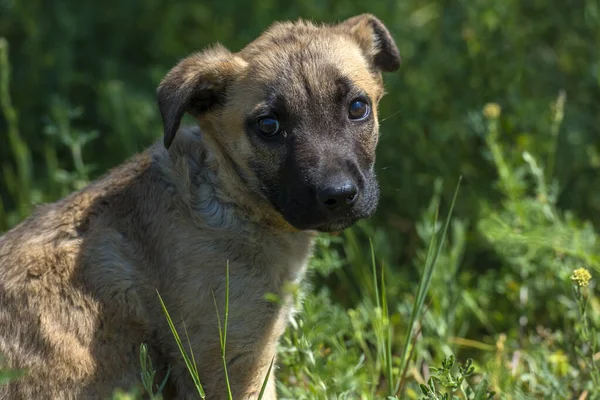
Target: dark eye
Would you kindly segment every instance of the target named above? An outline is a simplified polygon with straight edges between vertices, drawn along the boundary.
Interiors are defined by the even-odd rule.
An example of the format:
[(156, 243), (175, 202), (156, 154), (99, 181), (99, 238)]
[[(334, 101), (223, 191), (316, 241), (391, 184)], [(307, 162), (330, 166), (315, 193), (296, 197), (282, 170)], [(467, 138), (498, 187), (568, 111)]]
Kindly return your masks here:
[(279, 132), (280, 126), (279, 122), (277, 119), (270, 117), (264, 117), (258, 120), (258, 128), (261, 134), (265, 136), (270, 137), (275, 135)]
[(370, 111), (369, 105), (361, 100), (356, 100), (351, 103), (349, 110), (349, 118), (352, 120), (362, 120), (366, 119), (369, 115)]

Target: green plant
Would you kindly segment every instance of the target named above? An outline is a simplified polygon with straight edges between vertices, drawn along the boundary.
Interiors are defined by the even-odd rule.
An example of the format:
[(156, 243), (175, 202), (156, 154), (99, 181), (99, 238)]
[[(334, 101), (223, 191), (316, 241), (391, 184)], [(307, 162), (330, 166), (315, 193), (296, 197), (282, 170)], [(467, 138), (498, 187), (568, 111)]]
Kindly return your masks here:
[[(484, 379), (473, 388), (468, 384), (467, 379), (473, 375), (474, 371), (471, 358), (467, 360), (464, 365), (458, 364), (456, 372), (452, 371), (455, 365), (455, 360), (454, 356), (450, 356), (443, 360), (441, 368), (431, 368), (433, 373), (432, 377), (428, 380), (427, 385), (423, 384), (419, 385), (424, 396), (420, 400), (458, 400), (462, 399), (477, 400), (490, 400), (494, 398), (495, 392), (488, 390), (488, 382)], [(440, 392), (440, 387), (445, 389), (444, 393)]]
[(574, 270), (571, 278), (573, 282), (573, 289), (574, 295), (578, 308), (580, 320), (579, 328), (577, 332), (579, 341), (579, 345), (576, 352), (584, 363), (586, 370), (582, 375), (585, 376), (588, 374), (593, 384), (591, 390), (595, 396), (600, 396), (600, 370), (596, 358), (599, 358), (600, 352), (598, 341), (600, 340), (600, 333), (594, 321), (588, 312), (588, 302), (592, 292), (589, 287), (589, 283), (592, 277), (588, 270), (584, 268), (579, 268)]
[(166, 384), (170, 374), (170, 364), (163, 382), (156, 389), (154, 381), (156, 372), (153, 367), (152, 362), (147, 349), (147, 345), (143, 343), (140, 346), (140, 356), (141, 376), (141, 380), (144, 388), (152, 400), (158, 400), (162, 399), (162, 392)]
[(227, 262), (226, 273), (226, 292), (225, 309), (223, 330), (221, 327), (221, 317), (220, 319), (216, 298), (213, 291), (212, 293), (215, 306), (215, 311), (217, 316), (219, 335), (221, 350), (221, 355), (223, 363), (223, 367), (229, 400), (232, 400), (232, 396), (228, 372), (227, 371), (226, 349), (227, 327), (228, 323), (229, 307), (229, 262)]
[(187, 352), (184, 347), (178, 332), (173, 322), (161, 296), (157, 289), (157, 294), (170, 329), (183, 358), (189, 373), (200, 398), (205, 399), (205, 393), (201, 383), (196, 362), (194, 355), (193, 350), (189, 341), (189, 337), (185, 328), (185, 322), (184, 325), (184, 329), (190, 350), (190, 356)]

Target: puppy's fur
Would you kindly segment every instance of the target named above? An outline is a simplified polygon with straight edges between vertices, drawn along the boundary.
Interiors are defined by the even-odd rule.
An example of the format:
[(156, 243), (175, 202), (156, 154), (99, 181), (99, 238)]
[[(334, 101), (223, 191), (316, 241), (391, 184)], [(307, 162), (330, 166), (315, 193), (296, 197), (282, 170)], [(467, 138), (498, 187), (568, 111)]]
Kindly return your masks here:
[[(316, 232), (339, 231), (372, 214), (377, 206), (378, 189), (373, 167), (378, 136), (377, 105), (384, 92), (380, 72), (397, 70), (401, 60), (396, 46), (384, 25), (372, 15), (361, 15), (334, 25), (317, 26), (305, 21), (277, 23), (237, 54), (218, 45), (180, 61), (166, 76), (158, 88), (158, 102), (164, 125), (164, 139), (84, 189), (54, 204), (42, 206), (32, 216), (0, 238), (0, 351), (7, 367), (27, 370), (27, 376), (0, 387), (0, 399), (39, 399), (106, 398), (118, 387), (128, 389), (139, 382), (139, 345), (146, 342), (157, 371), (157, 384), (171, 367), (165, 396), (181, 399), (198, 397), (156, 297), (159, 291), (182, 337), (187, 331), (208, 399), (227, 398), (214, 297), (224, 318), (226, 267), (229, 263), (230, 283), (226, 361), (234, 399), (256, 399), (291, 311), (284, 284), (301, 280)], [(199, 128), (178, 128), (185, 112), (197, 119)], [(274, 379), (271, 375), (265, 398), (276, 399)], [(279, 295), (283, 302), (266, 301), (267, 292)]]

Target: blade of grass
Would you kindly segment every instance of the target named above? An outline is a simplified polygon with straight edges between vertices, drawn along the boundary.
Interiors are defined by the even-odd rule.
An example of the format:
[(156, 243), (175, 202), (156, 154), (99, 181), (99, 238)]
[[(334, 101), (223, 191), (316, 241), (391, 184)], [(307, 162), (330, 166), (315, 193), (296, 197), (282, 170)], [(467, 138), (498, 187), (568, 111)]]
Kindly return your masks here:
[[(412, 338), (410, 348), (409, 354), (407, 359), (409, 360), (412, 359), (417, 339), (421, 331), (421, 327), (419, 326)], [(406, 377), (407, 371), (408, 373), (408, 368), (404, 368), (406, 369), (400, 371), (401, 375), (400, 376), (400, 383), (397, 385), (399, 389), (396, 390), (398, 390), (403, 388), (405, 383)], [(397, 392), (396, 395), (398, 395)]]
[(227, 387), (228, 396), (229, 400), (233, 400), (227, 368), (226, 355), (225, 349), (226, 345), (226, 336), (228, 320), (229, 296), (229, 260), (226, 266), (226, 293), (225, 308), (224, 325), (222, 330), (221, 326), (220, 317), (219, 313), (216, 298), (213, 290), (212, 295), (214, 301), (217, 319), (221, 348), (221, 354), (223, 362), (225, 378)]
[[(415, 324), (421, 313), (425, 299), (427, 295), (432, 277), (437, 261), (439, 255), (446, 238), (447, 232), (458, 194), (462, 179), (462, 175), (458, 181), (446, 220), (443, 228), (441, 237), (433, 253), (432, 248), (434, 243), (434, 239), (437, 235), (434, 233), (431, 239), (428, 251), (425, 268), (420, 280), (413, 308), (403, 351), (400, 372), (401, 370), (401, 377), (408, 366), (408, 351), (413, 333)], [(402, 395), (403, 387), (400, 387), (400, 381), (398, 381), (396, 388), (396, 392)], [(434, 227), (437, 221), (439, 210), (437, 210), (435, 216)]]
[(225, 355), (225, 351), (227, 335), (228, 320), (229, 298), (229, 261), (227, 261), (226, 266), (226, 289), (225, 310), (224, 330), (223, 341), (223, 358)]
[(375, 254), (373, 244), (371, 238), (369, 238), (371, 253), (372, 269), (375, 294), (377, 308), (381, 308), (380, 301), (378, 287), (377, 279), (376, 268)]
[(162, 393), (170, 376), (171, 367), (169, 364), (167, 367), (167, 371), (165, 375), (165, 377), (160, 385), (157, 390), (158, 395), (159, 394), (163, 394)]
[(198, 376), (198, 372), (197, 365), (195, 359), (194, 352), (193, 352), (186, 325), (182, 317), (182, 323), (187, 340), (190, 353), (191, 353), (191, 358), (192, 364), (194, 368), (193, 372), (194, 372), (196, 376)]
[(273, 357), (266, 375), (263, 382), (260, 393), (259, 392), (258, 400), (262, 400), (263, 397), (265, 392), (268, 381), (270, 377), (275, 358), (276, 357)]
[(384, 273), (385, 267), (382, 263), (381, 280), (381, 298), (377, 276), (375, 255), (373, 245), (371, 239), (369, 239), (371, 248), (372, 273), (377, 309), (381, 310), (381, 321), (379, 321), (380, 327), (374, 328), (380, 333), (378, 341), (379, 351), (383, 359), (384, 375), (386, 376), (388, 385), (388, 391), (391, 396), (394, 393), (392, 356), (391, 347), (392, 335), (391, 326), (389, 320), (389, 311), (385, 283), (385, 275)]
[[(405, 376), (408, 367), (407, 354), (409, 351), (410, 346), (412, 342), (411, 336), (412, 336), (418, 312), (417, 307), (417, 300), (426, 274), (424, 272), (420, 279), (418, 288), (410, 318), (407, 335), (405, 339), (404, 346), (401, 355), (401, 376)], [(426, 258), (426, 266), (429, 265), (429, 261), (434, 248), (436, 235), (435, 233), (431, 236), (428, 248), (428, 252)], [(439, 212), (439, 208), (436, 209), (433, 220), (434, 228), (437, 224)], [(404, 388), (400, 386), (400, 382), (399, 381), (395, 391), (398, 392)], [(410, 354), (412, 354), (411, 350)]]
[[(391, 343), (392, 341), (392, 330), (389, 318), (389, 310), (388, 306), (385, 282), (385, 265), (382, 264), (381, 279), (381, 293), (382, 313), (384, 321), (384, 331), (385, 361), (386, 365), (389, 395), (392, 396), (394, 393), (392, 359)], [(385, 335), (385, 334), (387, 334), (387, 339)]]
[[(381, 314), (381, 320), (377, 319), (378, 312), (373, 313), (374, 317), (372, 321), (373, 327), (376, 337), (378, 352), (377, 350), (378, 358), (383, 358), (384, 375), (387, 370), (387, 355), (385, 339), (383, 331), (384, 324), (383, 321), (383, 311), (381, 308), (381, 300), (379, 296), (379, 284), (377, 276), (375, 256), (373, 246), (371, 239), (369, 239), (371, 247), (372, 271), (373, 284), (375, 293), (376, 308)], [(377, 377), (380, 373), (377, 362), (376, 370), (377, 368)]]
[(183, 346), (182, 342), (178, 333), (176, 329), (160, 294), (157, 289), (157, 294), (159, 298), (163, 311), (164, 312), (169, 326), (184, 360), (184, 361), (196, 388), (201, 398), (204, 399), (205, 397), (205, 393), (200, 381), (197, 371), (195, 367), (192, 363)]

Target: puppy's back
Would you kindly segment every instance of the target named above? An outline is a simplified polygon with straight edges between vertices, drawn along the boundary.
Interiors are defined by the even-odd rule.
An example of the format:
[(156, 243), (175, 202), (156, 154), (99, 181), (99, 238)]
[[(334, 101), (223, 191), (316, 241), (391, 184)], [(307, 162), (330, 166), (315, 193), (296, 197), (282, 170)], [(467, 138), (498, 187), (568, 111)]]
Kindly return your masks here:
[[(26, 376), (0, 388), (0, 399), (93, 398), (110, 395), (115, 385), (126, 388), (138, 380), (137, 365), (127, 365), (137, 358), (137, 346), (146, 340), (144, 300), (138, 289), (148, 278), (139, 272), (135, 264), (136, 233), (140, 228), (135, 218), (149, 218), (159, 191), (161, 178), (153, 166), (151, 150), (139, 155), (83, 190), (75, 193), (59, 202), (39, 207), (34, 214), (0, 238), (0, 354), (6, 367), (26, 370)], [(118, 371), (121, 376), (112, 376), (111, 371)], [(148, 210), (139, 210), (139, 204), (143, 204)]]

